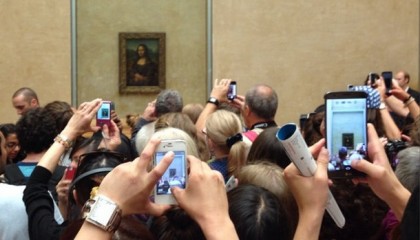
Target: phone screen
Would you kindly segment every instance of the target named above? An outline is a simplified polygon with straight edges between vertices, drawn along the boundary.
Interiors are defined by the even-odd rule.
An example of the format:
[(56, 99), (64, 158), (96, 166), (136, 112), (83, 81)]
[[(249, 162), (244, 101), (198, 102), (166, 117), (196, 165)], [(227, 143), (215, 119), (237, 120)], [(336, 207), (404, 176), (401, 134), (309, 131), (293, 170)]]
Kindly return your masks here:
[[(186, 171), (185, 173), (186, 166), (185, 151), (174, 151), (174, 158), (172, 162), (161, 178), (158, 182), (156, 186), (156, 195), (170, 195), (171, 193), (170, 188), (176, 186), (185, 189), (186, 183)], [(167, 152), (155, 152), (155, 159), (156, 165), (158, 164), (166, 153)]]
[(232, 81), (229, 86), (228, 94), (227, 96), (229, 100), (232, 100), (236, 97), (237, 93), (237, 88), (236, 81)]
[(361, 173), (351, 168), (351, 161), (355, 159), (367, 159), (367, 124), (366, 93), (362, 92), (338, 92), (334, 93), (330, 93), (326, 95), (326, 142), (330, 155), (328, 170), (331, 177), (351, 177), (357, 175), (361, 175)]
[(110, 124), (111, 116), (111, 102), (109, 101), (103, 101), (96, 115), (96, 119), (98, 127), (99, 126), (101, 126), (105, 124), (109, 125)]

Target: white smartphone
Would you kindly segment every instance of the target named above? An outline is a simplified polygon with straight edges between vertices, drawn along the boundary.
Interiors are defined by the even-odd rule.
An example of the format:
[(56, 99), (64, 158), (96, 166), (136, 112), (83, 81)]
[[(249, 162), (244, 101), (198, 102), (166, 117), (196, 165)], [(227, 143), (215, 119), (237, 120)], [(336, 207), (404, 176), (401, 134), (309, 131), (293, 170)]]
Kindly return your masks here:
[(179, 187), (185, 189), (187, 182), (187, 162), (186, 158), (187, 154), (185, 141), (181, 140), (162, 140), (155, 153), (154, 158), (154, 165), (156, 166), (162, 159), (167, 152), (173, 151), (175, 156), (172, 162), (161, 178), (157, 183), (155, 187), (154, 193), (154, 197), (155, 203), (162, 204), (171, 204), (176, 205), (177, 203), (171, 192), (171, 187)]

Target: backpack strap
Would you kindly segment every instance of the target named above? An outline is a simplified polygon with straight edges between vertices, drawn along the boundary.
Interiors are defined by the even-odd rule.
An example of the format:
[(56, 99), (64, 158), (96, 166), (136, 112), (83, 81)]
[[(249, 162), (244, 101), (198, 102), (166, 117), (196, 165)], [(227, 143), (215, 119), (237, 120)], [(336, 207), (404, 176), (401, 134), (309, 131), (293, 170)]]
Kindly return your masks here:
[(25, 178), (23, 174), (20, 170), (17, 164), (10, 164), (5, 166), (5, 177), (7, 180), (8, 184), (17, 185), (25, 185), (26, 183)]

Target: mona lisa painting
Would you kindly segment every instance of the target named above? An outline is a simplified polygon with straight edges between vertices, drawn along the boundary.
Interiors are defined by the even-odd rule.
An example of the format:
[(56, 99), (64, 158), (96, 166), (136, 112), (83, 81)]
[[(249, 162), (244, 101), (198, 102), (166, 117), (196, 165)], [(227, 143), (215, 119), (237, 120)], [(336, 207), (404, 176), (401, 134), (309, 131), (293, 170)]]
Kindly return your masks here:
[(119, 33), (119, 63), (120, 67), (119, 72), (119, 89), (120, 93), (157, 93), (164, 89), (165, 89), (165, 33)]

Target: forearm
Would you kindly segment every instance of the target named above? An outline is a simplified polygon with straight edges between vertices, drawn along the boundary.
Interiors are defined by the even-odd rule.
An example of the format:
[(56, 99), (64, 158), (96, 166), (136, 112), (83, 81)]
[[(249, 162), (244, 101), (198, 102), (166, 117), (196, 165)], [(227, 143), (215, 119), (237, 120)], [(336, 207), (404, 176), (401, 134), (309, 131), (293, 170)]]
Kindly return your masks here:
[(82, 226), (77, 235), (75, 239), (81, 240), (90, 239), (111, 239), (113, 234), (113, 233), (106, 231), (98, 227), (97, 227), (90, 223), (86, 221), (85, 221)]
[(401, 221), (405, 209), (408, 201), (411, 195), (411, 193), (398, 182), (400, 184), (398, 184), (392, 188), (395, 188), (391, 191), (389, 192), (392, 194), (385, 199), (384, 200), (387, 204), (392, 210), (399, 221)]
[(228, 216), (223, 220), (214, 221), (213, 223), (208, 221), (204, 223), (199, 223), (200, 226), (207, 240), (214, 240), (227, 239), (232, 240), (239, 239), (234, 226), (233, 223)]
[(395, 123), (391, 116), (386, 108), (385, 109), (381, 109), (379, 110), (384, 128), (385, 132), (387, 138), (391, 140), (400, 140), (401, 138), (401, 133), (398, 127)]
[(400, 116), (406, 117), (409, 113), (409, 109), (405, 107), (402, 101), (401, 101), (397, 98), (393, 96), (389, 96), (389, 97), (385, 99), (386, 104), (389, 109), (390, 110)]
[(419, 106), (416, 101), (411, 101), (411, 102), (407, 104), (408, 110), (409, 108), (410, 116), (414, 119), (416, 119), (420, 114), (420, 110)]
[(205, 124), (207, 119), (209, 115), (217, 110), (217, 106), (216, 105), (211, 103), (207, 103), (199, 116), (195, 125), (196, 127), (198, 136), (204, 138), (202, 131), (205, 127)]
[(313, 239), (315, 240), (319, 239), (320, 230), (324, 211), (319, 211), (311, 213), (303, 212), (305, 211), (300, 211), (298, 224), (293, 239), (299, 240), (302, 239), (309, 240)]

